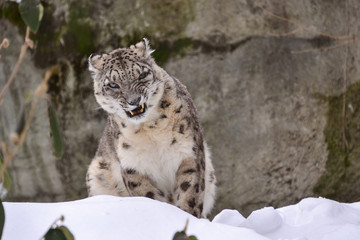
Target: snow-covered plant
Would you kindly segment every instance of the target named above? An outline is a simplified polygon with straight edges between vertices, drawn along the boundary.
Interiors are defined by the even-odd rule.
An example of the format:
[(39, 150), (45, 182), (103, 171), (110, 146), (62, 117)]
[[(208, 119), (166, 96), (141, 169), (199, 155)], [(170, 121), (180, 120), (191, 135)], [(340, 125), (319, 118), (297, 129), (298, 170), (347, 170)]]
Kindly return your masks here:
[(173, 240), (197, 240), (197, 239), (194, 235), (188, 236), (187, 236), (186, 232), (189, 221), (187, 218), (187, 221), (186, 221), (184, 229), (181, 231), (176, 232), (173, 238)]
[(49, 240), (74, 240), (74, 237), (67, 227), (63, 225), (60, 225), (57, 223), (65, 221), (64, 216), (61, 216), (60, 218), (55, 221), (47, 232), (42, 239)]

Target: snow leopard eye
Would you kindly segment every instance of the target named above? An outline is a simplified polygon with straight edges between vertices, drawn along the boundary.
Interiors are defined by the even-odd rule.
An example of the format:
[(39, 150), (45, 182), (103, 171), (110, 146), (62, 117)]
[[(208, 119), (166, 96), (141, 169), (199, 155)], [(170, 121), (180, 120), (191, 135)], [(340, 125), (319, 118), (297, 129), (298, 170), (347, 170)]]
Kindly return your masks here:
[(110, 82), (108, 85), (110, 88), (119, 88), (119, 85), (115, 83)]
[(145, 71), (147, 72), (143, 72), (139, 75), (138, 79), (141, 80), (145, 78), (149, 73), (149, 71)]

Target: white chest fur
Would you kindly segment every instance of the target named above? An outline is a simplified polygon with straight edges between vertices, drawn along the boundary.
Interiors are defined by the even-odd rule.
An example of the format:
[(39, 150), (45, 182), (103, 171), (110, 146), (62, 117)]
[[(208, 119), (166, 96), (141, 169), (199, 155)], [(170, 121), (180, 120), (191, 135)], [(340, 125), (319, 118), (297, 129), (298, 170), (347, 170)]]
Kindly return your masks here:
[(175, 187), (176, 181), (176, 173), (182, 161), (185, 159), (193, 156), (192, 148), (193, 144), (187, 137), (171, 130), (171, 125), (164, 126), (166, 127), (151, 128), (144, 126), (135, 134), (136, 130), (130, 127), (123, 129), (123, 135), (119, 140), (117, 144), (117, 153), (123, 168), (131, 168), (135, 169), (141, 173), (147, 175), (154, 180), (157, 186), (164, 192), (172, 192)]

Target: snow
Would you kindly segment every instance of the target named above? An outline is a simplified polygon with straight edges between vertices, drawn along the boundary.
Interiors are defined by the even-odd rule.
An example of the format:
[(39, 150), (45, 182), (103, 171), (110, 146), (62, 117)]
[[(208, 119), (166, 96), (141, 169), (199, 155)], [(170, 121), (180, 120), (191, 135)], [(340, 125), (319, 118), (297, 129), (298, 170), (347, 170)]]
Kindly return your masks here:
[(276, 209), (268, 207), (254, 211), (245, 219), (238, 211), (226, 209), (220, 213), (211, 221), (204, 219), (198, 219), (174, 206), (146, 198), (139, 197), (125, 198), (110, 196), (97, 196), (89, 198), (72, 202), (50, 203), (19, 203), (5, 202), (4, 205), (6, 217), (3, 238), (7, 240), (18, 239), (40, 239), (54, 221), (62, 215), (66, 218), (62, 224), (69, 228), (77, 240), (86, 239), (144, 239), (171, 240), (175, 232), (183, 229), (188, 218), (189, 220), (187, 234), (196, 236), (199, 240), (224, 239), (230, 240), (234, 239), (261, 240), (265, 239), (328, 240), (360, 240), (360, 202), (350, 204), (338, 202), (322, 198), (305, 198), (297, 204)]

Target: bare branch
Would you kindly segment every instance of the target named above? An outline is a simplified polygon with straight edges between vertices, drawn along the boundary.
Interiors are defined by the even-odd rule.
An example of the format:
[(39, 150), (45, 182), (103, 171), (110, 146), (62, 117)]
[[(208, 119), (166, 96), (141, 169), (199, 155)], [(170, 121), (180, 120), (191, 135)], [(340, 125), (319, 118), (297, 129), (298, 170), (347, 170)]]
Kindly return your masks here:
[(294, 30), (289, 32), (277, 34), (271, 34), (273, 33), (267, 34), (273, 37), (284, 37), (288, 36), (293, 35), (297, 32), (298, 32), (302, 29), (299, 28), (297, 28)]
[(25, 127), (18, 138), (11, 138), (11, 140), (8, 149), (5, 143), (2, 144), (4, 155), (4, 162), (3, 167), (0, 174), (0, 181), (2, 181), (7, 167), (11, 161), (16, 155), (21, 148), (25, 139), (30, 126), (30, 124), (34, 115), (37, 104), (41, 97), (46, 93), (47, 89), (47, 84), (51, 76), (59, 73), (61, 69), (60, 66), (54, 66), (46, 70), (42, 83), (36, 88), (34, 96), (34, 99), (31, 106), (30, 111), (25, 123)]
[(25, 39), (24, 43), (21, 48), (20, 55), (19, 54), (18, 60), (13, 70), (7, 83), (3, 89), (0, 94), (0, 106), (1, 106), (3, 102), (3, 98), (6, 92), (10, 86), (13, 81), (18, 70), (22, 62), (25, 55), (26, 51), (28, 47), (33, 48), (33, 42), (29, 37), (30, 32), (30, 28), (28, 27), (27, 26)]
[[(9, 40), (6, 38), (4, 38), (0, 45), (0, 51), (1, 49), (2, 48), (7, 48), (9, 45)], [(0, 58), (1, 60), (1, 56), (0, 54)]]

